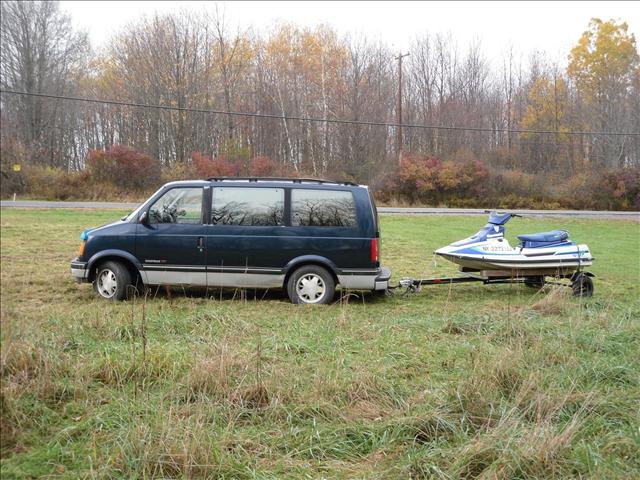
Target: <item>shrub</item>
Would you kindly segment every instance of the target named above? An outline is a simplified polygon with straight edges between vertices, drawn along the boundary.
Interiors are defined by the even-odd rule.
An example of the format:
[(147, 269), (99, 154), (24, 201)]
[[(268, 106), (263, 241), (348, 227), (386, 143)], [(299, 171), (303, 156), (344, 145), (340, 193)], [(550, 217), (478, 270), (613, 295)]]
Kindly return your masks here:
[(240, 173), (241, 166), (240, 162), (231, 162), (221, 155), (212, 159), (209, 157), (199, 152), (194, 152), (192, 155), (192, 160), (195, 171), (199, 177), (205, 178), (223, 176), (236, 176)]
[(397, 174), (397, 185), (399, 193), (407, 196), (410, 201), (414, 202), (419, 199), (435, 195), (436, 189), (436, 171), (440, 167), (442, 162), (437, 158), (422, 158), (412, 155), (405, 156)]
[(596, 209), (598, 203), (594, 195), (597, 188), (597, 179), (592, 175), (586, 172), (582, 172), (577, 174), (568, 180), (564, 188), (567, 205), (573, 208), (584, 209)]
[(160, 169), (159, 162), (148, 155), (125, 146), (115, 145), (106, 150), (94, 150), (89, 153), (86, 164), (92, 178), (98, 182), (105, 182), (125, 189), (138, 191), (150, 188), (158, 183), (160, 178)]
[(164, 183), (181, 180), (192, 179), (198, 178), (198, 174), (194, 165), (192, 162), (177, 162), (164, 168), (162, 174), (161, 182)]
[(252, 159), (250, 163), (250, 170), (249, 174), (253, 176), (259, 176), (263, 177), (270, 176), (276, 176), (278, 173), (278, 165), (272, 160), (267, 157), (261, 156), (257, 156)]
[(281, 170), (278, 164), (267, 157), (261, 156), (257, 156), (248, 161), (241, 159), (230, 160), (224, 155), (220, 155), (216, 157), (212, 158), (199, 152), (192, 153), (192, 164), (194, 173), (201, 178), (245, 175), (262, 177), (269, 176), (275, 176), (279, 174)]
[(14, 193), (19, 194), (24, 192), (26, 187), (26, 181), (24, 169), (18, 172), (13, 171), (13, 165), (17, 164), (24, 166), (25, 162), (28, 157), (27, 151), (23, 144), (16, 140), (15, 137), (8, 136), (4, 136), (0, 142), (0, 187), (3, 196), (9, 196)]
[(534, 174), (527, 173), (514, 169), (506, 169), (494, 175), (492, 179), (492, 188), (493, 192), (501, 194), (512, 194), (524, 196), (528, 196), (536, 191), (536, 175)]
[(611, 170), (598, 177), (599, 181), (597, 190), (593, 193), (599, 193), (605, 197), (601, 202), (601, 207), (608, 209), (636, 210), (640, 209), (640, 168), (622, 168), (624, 169)]
[(398, 190), (413, 202), (417, 200), (431, 204), (466, 205), (476, 203), (478, 197), (482, 197), (486, 191), (486, 182), (490, 175), (488, 170), (482, 162), (472, 157), (467, 156), (463, 161), (452, 160), (442, 161), (437, 158), (422, 158), (414, 156), (408, 156), (400, 167), (397, 176), (397, 184)]
[(26, 180), (25, 189), (26, 193), (36, 198), (41, 198), (53, 200), (65, 200), (87, 198), (101, 198), (101, 195), (93, 195), (96, 193), (90, 182), (90, 177), (88, 172), (67, 172), (61, 169), (47, 167), (27, 166), (24, 170)]

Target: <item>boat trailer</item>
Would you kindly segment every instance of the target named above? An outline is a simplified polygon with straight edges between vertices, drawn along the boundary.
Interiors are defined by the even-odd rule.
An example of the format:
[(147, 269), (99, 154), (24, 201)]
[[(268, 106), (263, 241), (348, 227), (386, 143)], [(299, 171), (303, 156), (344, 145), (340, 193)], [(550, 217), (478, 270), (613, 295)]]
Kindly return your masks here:
[[(593, 281), (594, 273), (578, 270), (544, 269), (510, 270), (471, 270), (464, 268), (459, 269), (463, 275), (454, 277), (430, 278), (422, 279), (402, 278), (397, 285), (390, 286), (388, 290), (405, 289), (404, 293), (408, 294), (420, 291), (422, 286), (435, 285), (448, 285), (462, 283), (480, 282), (484, 284), (505, 284), (522, 283), (531, 288), (539, 289), (546, 285), (557, 285), (571, 288), (574, 296), (583, 297), (592, 297), (594, 289)], [(570, 280), (564, 282), (561, 280)]]

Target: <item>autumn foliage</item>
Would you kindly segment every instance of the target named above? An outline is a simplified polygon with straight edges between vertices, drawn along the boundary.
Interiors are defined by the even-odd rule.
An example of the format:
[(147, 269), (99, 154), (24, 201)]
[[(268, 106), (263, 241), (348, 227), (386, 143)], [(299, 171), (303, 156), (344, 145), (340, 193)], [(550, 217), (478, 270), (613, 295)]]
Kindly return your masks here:
[(194, 152), (192, 155), (192, 161), (197, 175), (201, 178), (235, 176), (239, 174), (241, 167), (240, 162), (230, 162), (222, 155), (212, 158), (198, 152)]
[(451, 160), (443, 161), (435, 157), (408, 156), (404, 160), (397, 173), (397, 182), (398, 192), (412, 202), (436, 204), (446, 204), (459, 203), (465, 199), (481, 197), (485, 192), (489, 173), (484, 163), (478, 160), (455, 161)]
[(98, 182), (110, 183), (128, 190), (145, 190), (158, 183), (160, 176), (159, 163), (150, 156), (121, 145), (114, 145), (106, 150), (94, 150), (89, 153), (86, 162), (87, 169), (92, 177)]
[(250, 169), (252, 175), (264, 177), (274, 176), (278, 174), (279, 169), (277, 163), (270, 159), (266, 157), (262, 156), (257, 156), (251, 160), (251, 165)]
[(448, 160), (442, 160), (436, 157), (424, 157), (416, 155), (406, 155), (392, 178), (378, 188), (376, 192), (381, 202), (433, 206), (492, 208), (531, 208), (548, 209), (565, 208), (605, 210), (640, 210), (640, 168), (609, 169), (600, 172), (584, 171), (569, 177), (558, 174), (531, 174), (515, 169), (493, 169), (467, 153)]
[[(412, 41), (404, 68), (403, 122), (414, 126), (404, 130), (401, 147), (390, 141), (396, 132), (383, 123), (397, 114), (397, 74), (388, 45), (342, 37), (329, 24), (309, 28), (281, 22), (262, 35), (229, 30), (219, 14), (161, 14), (136, 20), (112, 38), (104, 49), (94, 50), (55, 2), (2, 1), (3, 89), (24, 90), (24, 85), (37, 85), (40, 92), (175, 107), (179, 110), (69, 103), (60, 99), (3, 94), (0, 116), (0, 163), (2, 195), (23, 194), (45, 198), (140, 199), (166, 181), (221, 176), (312, 176), (369, 184), (380, 200), (387, 202), (491, 208), (640, 208), (638, 196), (640, 161), (640, 58), (631, 26), (621, 20), (592, 20), (561, 63), (552, 63), (539, 51), (522, 61), (511, 48), (498, 63), (490, 62), (478, 44), (460, 52), (454, 37), (425, 33)], [(399, 146), (405, 157), (397, 169)], [(216, 114), (212, 112), (244, 112), (248, 115)]]
[(220, 155), (212, 158), (199, 152), (194, 152), (191, 157), (193, 166), (195, 173), (199, 178), (222, 177), (245, 176), (267, 177), (277, 175), (280, 170), (277, 163), (267, 157), (261, 156), (257, 156), (249, 160), (240, 158), (233, 160), (228, 160), (225, 155)]

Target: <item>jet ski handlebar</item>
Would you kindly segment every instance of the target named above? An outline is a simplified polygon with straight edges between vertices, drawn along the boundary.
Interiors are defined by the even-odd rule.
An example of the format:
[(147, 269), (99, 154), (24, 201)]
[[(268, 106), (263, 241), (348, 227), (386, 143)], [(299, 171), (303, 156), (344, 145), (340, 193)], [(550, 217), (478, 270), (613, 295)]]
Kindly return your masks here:
[(489, 214), (508, 215), (511, 217), (516, 217), (523, 218), (523, 216), (519, 214), (507, 212), (503, 213), (500, 213), (496, 211), (488, 210), (484, 210), (484, 213)]
[(500, 213), (496, 211), (485, 211), (485, 213), (489, 213), (489, 218), (488, 223), (494, 225), (503, 225), (507, 223), (511, 218), (516, 217), (521, 217), (521, 215), (513, 213), (508, 212), (504, 213)]

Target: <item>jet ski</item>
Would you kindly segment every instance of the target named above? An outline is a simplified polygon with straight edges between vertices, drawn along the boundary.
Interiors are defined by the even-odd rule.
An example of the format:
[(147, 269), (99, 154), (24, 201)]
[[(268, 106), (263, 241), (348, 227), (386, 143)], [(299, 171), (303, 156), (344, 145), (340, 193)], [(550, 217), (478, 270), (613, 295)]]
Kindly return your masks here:
[(463, 271), (512, 270), (560, 270), (564, 272), (571, 272), (592, 264), (593, 260), (588, 246), (584, 244), (579, 245), (569, 239), (569, 234), (565, 229), (518, 236), (519, 244), (513, 248), (505, 237), (505, 225), (511, 218), (522, 216), (514, 213), (500, 213), (493, 211), (489, 215), (488, 223), (472, 236), (438, 249), (433, 253), (461, 266)]

